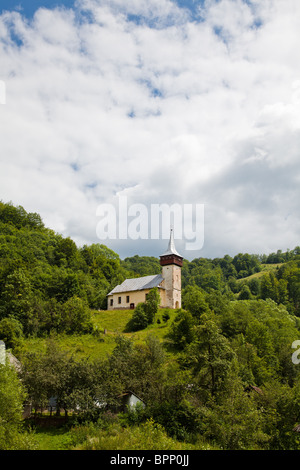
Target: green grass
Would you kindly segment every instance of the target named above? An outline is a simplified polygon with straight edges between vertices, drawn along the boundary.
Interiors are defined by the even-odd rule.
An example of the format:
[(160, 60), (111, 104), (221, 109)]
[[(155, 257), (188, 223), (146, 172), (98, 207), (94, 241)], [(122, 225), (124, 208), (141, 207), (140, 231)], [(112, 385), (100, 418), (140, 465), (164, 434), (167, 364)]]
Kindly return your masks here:
[(34, 437), (37, 444), (37, 450), (69, 450), (73, 443), (72, 435), (69, 430), (63, 427), (57, 427), (47, 428), (39, 427), (35, 430)]
[(244, 278), (238, 279), (238, 282), (252, 280), (250, 279), (257, 278), (258, 278), (270, 272), (275, 271), (281, 266), (285, 263), (278, 263), (276, 264), (262, 264), (262, 270), (249, 276)]
[[(96, 335), (56, 335), (55, 338), (57, 343), (61, 348), (70, 352), (76, 357), (88, 357), (92, 360), (98, 358), (104, 357), (112, 352), (116, 344), (115, 339), (117, 335), (122, 334), (130, 338), (137, 343), (143, 343), (149, 334), (153, 334), (163, 341), (176, 314), (176, 311), (169, 311), (170, 318), (167, 322), (163, 322), (162, 317), (164, 310), (159, 310), (156, 316), (154, 323), (143, 330), (132, 333), (125, 333), (124, 330), (133, 313), (133, 310), (116, 310), (114, 311), (92, 311), (92, 320), (100, 334)], [(76, 442), (76, 438), (74, 442), (74, 432), (64, 426), (54, 427), (46, 427), (42, 425), (34, 426), (33, 424), (34, 437), (38, 450), (65, 450), (72, 449)], [(41, 338), (27, 338), (22, 345), (21, 354), (28, 352), (45, 352), (46, 348), (47, 339)], [(101, 438), (103, 442), (104, 447), (109, 449), (111, 445), (110, 441), (111, 437), (104, 434)], [(183, 449), (182, 445), (174, 441), (171, 446), (179, 446)], [(122, 444), (126, 450), (127, 434), (126, 439)], [(159, 318), (161, 323), (156, 323)], [(102, 333), (106, 328), (106, 334)]]
[(134, 310), (103, 310), (101, 311), (93, 311), (92, 316), (92, 320), (95, 326), (100, 330), (106, 329), (108, 333), (122, 333), (126, 325), (131, 318)]
[(194, 443), (179, 441), (167, 435), (163, 427), (152, 420), (148, 420), (146, 423), (124, 428), (118, 422), (112, 423), (104, 429), (98, 428), (96, 424), (88, 423), (77, 425), (71, 428), (61, 427), (37, 427), (34, 434), (36, 446), (36, 450), (123, 450), (218, 450), (218, 448), (203, 440), (201, 436), (197, 436)]
[[(117, 335), (121, 334), (132, 339), (135, 342), (143, 342), (149, 334), (153, 334), (163, 341), (176, 314), (176, 311), (169, 311), (170, 317), (167, 323), (163, 322), (162, 317), (164, 310), (160, 309), (157, 314), (154, 323), (143, 330), (128, 333), (124, 331), (128, 322), (132, 316), (133, 310), (94, 311), (92, 311), (92, 320), (99, 333), (95, 335), (94, 334), (82, 335), (71, 335), (61, 334), (54, 336), (59, 348), (69, 351), (77, 357), (87, 357), (93, 360), (97, 358), (103, 358), (112, 352), (115, 346), (115, 339)], [(46, 348), (47, 339), (43, 338), (28, 338), (23, 341), (20, 351), (20, 355), (29, 352), (45, 352)], [(19, 356), (17, 350), (15, 355)], [(157, 323), (158, 318), (161, 323)]]

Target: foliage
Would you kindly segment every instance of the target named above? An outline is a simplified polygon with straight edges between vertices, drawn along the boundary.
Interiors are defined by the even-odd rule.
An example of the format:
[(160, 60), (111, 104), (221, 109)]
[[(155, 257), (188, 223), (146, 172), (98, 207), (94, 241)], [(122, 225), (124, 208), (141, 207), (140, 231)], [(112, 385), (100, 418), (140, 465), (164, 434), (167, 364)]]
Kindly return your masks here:
[(127, 324), (125, 331), (130, 332), (132, 332), (144, 329), (148, 326), (148, 321), (145, 310), (145, 304), (143, 303), (139, 303), (136, 307), (133, 314), (132, 313), (132, 317)]
[(219, 390), (230, 369), (233, 360), (235, 356), (234, 352), (231, 347), (229, 341), (224, 336), (212, 317), (209, 315), (202, 319), (201, 323), (195, 327), (193, 341), (187, 347), (183, 359), (184, 366), (191, 369), (196, 380), (203, 393), (207, 393), (209, 391), (212, 396)]
[(133, 274), (133, 276), (144, 276), (156, 274), (160, 274), (161, 270), (160, 264), (158, 259), (154, 257), (142, 256), (135, 255), (135, 256), (126, 258), (120, 263), (125, 269)]
[(152, 288), (149, 292), (146, 297), (146, 301), (142, 302), (137, 305), (131, 318), (126, 327), (126, 331), (136, 331), (144, 329), (149, 325), (153, 323), (158, 309), (160, 298), (159, 293), (157, 288)]
[(191, 285), (192, 286), (187, 286), (184, 290), (182, 294), (182, 303), (183, 307), (191, 313), (195, 318), (199, 319), (203, 313), (209, 312), (209, 308), (205, 298), (205, 293), (202, 289), (197, 286)]
[(247, 450), (262, 449), (269, 439), (263, 428), (263, 415), (258, 409), (252, 396), (246, 395), (243, 384), (234, 371), (227, 376), (224, 390), (220, 391), (203, 411), (202, 423), (204, 436), (209, 440), (214, 440), (223, 450)]
[(192, 341), (194, 336), (194, 332), (193, 328), (195, 324), (195, 320), (190, 312), (182, 309), (178, 310), (175, 318), (171, 325), (169, 330), (168, 337), (172, 342), (177, 349), (182, 350)]
[(154, 288), (150, 289), (149, 293), (146, 296), (146, 300), (144, 304), (144, 308), (147, 321), (148, 325), (153, 323), (158, 310), (160, 299), (158, 288)]
[(35, 448), (35, 444), (32, 436), (24, 430), (22, 419), (23, 403), (26, 397), (26, 391), (19, 379), (14, 369), (10, 366), (0, 364), (0, 450), (30, 450)]
[[(137, 256), (123, 260), (106, 246), (99, 244), (78, 248), (74, 242), (46, 228), (37, 214), (29, 214), (20, 206), (0, 203), (0, 337), (22, 362), (21, 382), (11, 368), (0, 366), (0, 448), (30, 448), (33, 444), (31, 436), (23, 432), (21, 414), (25, 394), (32, 403), (36, 412), (49, 404), (49, 400), (55, 398), (58, 410), (78, 421), (59, 448), (106, 449), (182, 449), (191, 448), (300, 450), (299, 433), (294, 431), (299, 422), (299, 400), (300, 382), (299, 365), (292, 363), (292, 343), (299, 338), (300, 320), (300, 248), (266, 255), (239, 254), (212, 259), (184, 260), (182, 271), (182, 310), (158, 310), (158, 289), (150, 290), (147, 300), (133, 310), (112, 313), (98, 310), (106, 308), (106, 294), (115, 286), (131, 275), (146, 275), (160, 272), (159, 261), (154, 258)], [(120, 413), (122, 394), (129, 389), (145, 402), (145, 407)]]
[(0, 202), (0, 320), (9, 318), (12, 326), (11, 318), (18, 321), (25, 336), (36, 335), (42, 336), (51, 332), (84, 333), (91, 328), (89, 316), (87, 308), (106, 308), (106, 296), (110, 289), (127, 277), (127, 271), (121, 266), (119, 256), (104, 245), (94, 244), (89, 247), (77, 248), (76, 244), (69, 237), (65, 238), (44, 227), (39, 215), (28, 213), (21, 206), (15, 207), (11, 204), (5, 204)]
[(22, 325), (19, 321), (12, 317), (5, 317), (0, 320), (0, 340), (4, 341), (7, 348), (17, 347), (20, 341), (23, 336), (23, 329)]
[(133, 426), (129, 428), (122, 428), (119, 424), (106, 430), (96, 432), (93, 436), (89, 436), (85, 442), (77, 447), (77, 449), (84, 450), (184, 450), (193, 448), (194, 447), (178, 442), (169, 437), (163, 427), (152, 419), (150, 419), (138, 426)]
[(183, 400), (179, 402), (170, 400), (159, 403), (155, 403), (149, 406), (147, 410), (144, 414), (150, 416), (157, 423), (164, 427), (170, 437), (180, 441), (188, 440), (191, 435), (196, 433), (199, 427), (200, 422), (199, 421), (200, 416), (195, 407), (190, 404), (190, 402)]

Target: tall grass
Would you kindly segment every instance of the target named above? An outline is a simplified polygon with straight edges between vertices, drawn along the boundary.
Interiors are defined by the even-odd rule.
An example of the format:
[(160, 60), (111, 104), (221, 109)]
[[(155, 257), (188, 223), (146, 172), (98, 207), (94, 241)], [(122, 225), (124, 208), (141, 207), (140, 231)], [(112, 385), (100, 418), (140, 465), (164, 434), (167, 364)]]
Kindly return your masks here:
[(94, 425), (78, 428), (73, 430), (74, 438), (83, 441), (74, 448), (77, 450), (193, 450), (198, 449), (209, 450), (210, 446), (199, 441), (198, 444), (191, 444), (177, 441), (169, 437), (162, 426), (149, 419), (148, 421), (138, 426), (123, 427), (118, 423), (109, 426), (108, 429), (97, 430)]

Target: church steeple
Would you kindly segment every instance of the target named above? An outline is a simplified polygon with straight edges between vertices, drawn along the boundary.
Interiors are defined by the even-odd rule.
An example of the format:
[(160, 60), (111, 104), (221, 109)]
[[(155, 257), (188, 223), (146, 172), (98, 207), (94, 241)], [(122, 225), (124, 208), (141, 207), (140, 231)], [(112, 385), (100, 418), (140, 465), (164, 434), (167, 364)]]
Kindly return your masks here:
[(173, 230), (171, 227), (170, 236), (170, 237), (167, 251), (161, 255), (160, 256), (160, 265), (163, 266), (170, 265), (174, 264), (179, 266), (182, 267), (183, 263), (183, 258), (177, 251), (175, 247), (175, 246)]
[(164, 290), (164, 301), (163, 303), (164, 307), (173, 308), (181, 308), (181, 269), (183, 265), (183, 258), (177, 251), (175, 247), (173, 229), (171, 229), (170, 237), (167, 251), (160, 256), (160, 264), (162, 267), (162, 275), (163, 279), (162, 286)]

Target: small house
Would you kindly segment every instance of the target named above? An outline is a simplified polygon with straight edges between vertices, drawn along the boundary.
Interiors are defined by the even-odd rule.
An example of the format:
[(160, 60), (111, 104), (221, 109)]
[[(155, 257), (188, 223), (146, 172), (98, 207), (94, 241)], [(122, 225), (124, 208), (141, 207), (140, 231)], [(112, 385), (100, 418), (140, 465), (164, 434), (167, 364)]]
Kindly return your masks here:
[(128, 409), (134, 409), (137, 405), (138, 404), (142, 406), (143, 407), (145, 407), (145, 404), (142, 399), (141, 399), (135, 394), (131, 391), (130, 390), (122, 393), (119, 397), (120, 399), (121, 397), (121, 407), (123, 412), (128, 411)]

